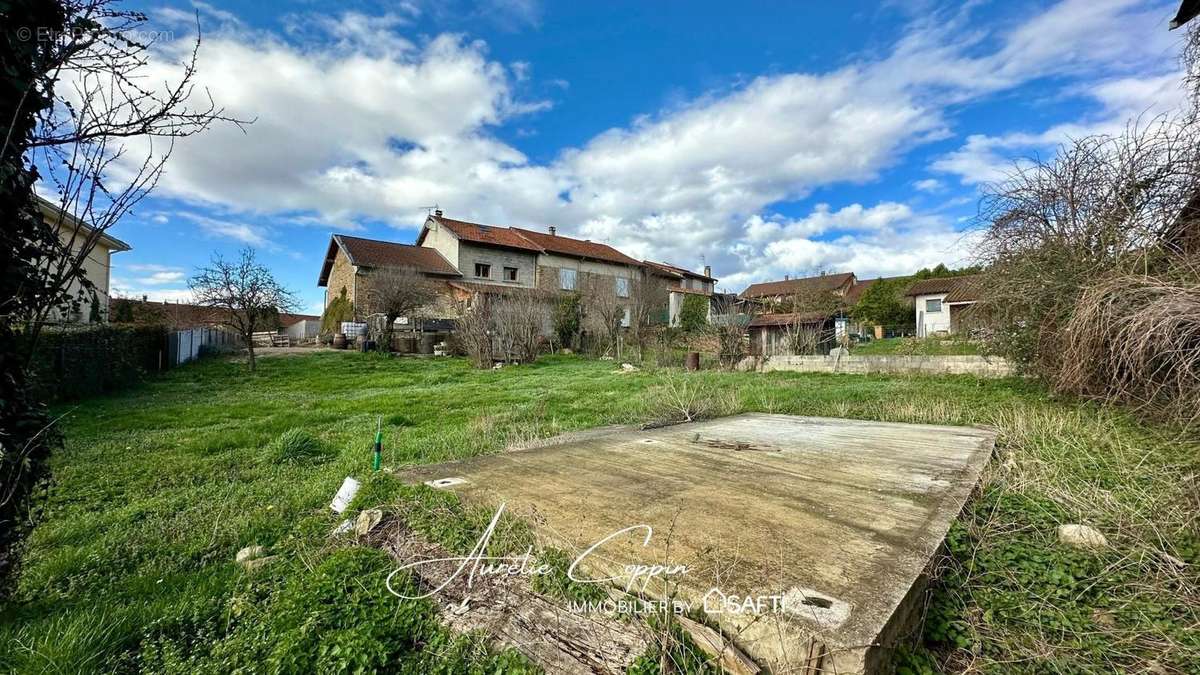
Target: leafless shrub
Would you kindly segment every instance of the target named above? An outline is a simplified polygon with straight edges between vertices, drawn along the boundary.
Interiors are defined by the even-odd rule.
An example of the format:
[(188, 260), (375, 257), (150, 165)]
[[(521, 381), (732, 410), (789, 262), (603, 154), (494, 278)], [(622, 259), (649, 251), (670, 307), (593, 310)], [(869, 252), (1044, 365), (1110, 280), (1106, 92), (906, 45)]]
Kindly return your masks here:
[(502, 357), (524, 363), (533, 362), (537, 357), (548, 325), (550, 309), (547, 300), (534, 291), (525, 292), (519, 291), (507, 294), (494, 301), (492, 312), (492, 318), (497, 345)]
[(663, 376), (660, 385), (651, 391), (650, 404), (650, 423), (646, 426), (657, 426), (701, 420), (734, 413), (738, 410), (739, 404), (736, 390), (730, 389), (722, 390), (712, 382), (702, 376), (674, 371)]
[(455, 321), (455, 336), (457, 342), (477, 368), (491, 368), (494, 362), (493, 346), (491, 333), (493, 309), (493, 298), (486, 294), (477, 294), (469, 301), (461, 304), (459, 314)]
[(713, 314), (710, 324), (710, 330), (716, 335), (718, 343), (718, 359), (723, 367), (731, 368), (737, 365), (749, 352), (747, 329), (754, 316), (752, 305), (731, 300), (728, 295), (719, 295), (714, 300)]
[(583, 312), (582, 328), (594, 338), (592, 346), (597, 355), (608, 356), (616, 356), (619, 349), (619, 341), (628, 300), (617, 296), (615, 286), (615, 278), (606, 275), (590, 274), (585, 277), (581, 296)]
[(1161, 246), (1178, 227), (1179, 215), (1200, 186), (1200, 143), (1195, 129), (1168, 118), (1158, 118), (1146, 125), (1132, 124), (1119, 136), (1094, 136), (1076, 140), (1061, 148), (1054, 159), (1017, 165), (1003, 182), (986, 186), (979, 217), (986, 226), (979, 252), (989, 267), (984, 302), (993, 319), (1009, 329), (1026, 334), (1026, 344), (1013, 346), (1033, 358), (1054, 358), (1057, 332), (1065, 323), (1076, 300), (1088, 282), (1122, 271), (1145, 271), (1163, 256)]
[(1167, 278), (1143, 275), (1121, 275), (1090, 287), (1081, 296), (1066, 327), (1064, 351), (1070, 355), (1057, 374), (1056, 384), (1060, 389), (1127, 403), (1138, 408), (1192, 425), (1200, 421), (1200, 269), (1193, 263), (1182, 278)]

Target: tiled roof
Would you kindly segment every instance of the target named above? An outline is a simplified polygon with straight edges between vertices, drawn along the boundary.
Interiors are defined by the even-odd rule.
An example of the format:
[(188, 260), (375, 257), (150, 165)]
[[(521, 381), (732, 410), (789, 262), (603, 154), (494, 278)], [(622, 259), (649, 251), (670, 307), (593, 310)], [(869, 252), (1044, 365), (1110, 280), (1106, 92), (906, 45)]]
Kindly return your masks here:
[(448, 276), (460, 276), (457, 270), (436, 249), (343, 235), (333, 235), (318, 282), (318, 286), (325, 286), (338, 249), (342, 250), (353, 265), (368, 267), (409, 267), (428, 274)]
[(605, 244), (554, 234), (543, 233), (514, 227), (510, 229), (524, 237), (538, 246), (546, 252), (573, 257), (584, 258), (634, 266), (642, 266), (640, 262)]
[(311, 315), (288, 313), (280, 313), (279, 316), (280, 325), (285, 328), (301, 321), (310, 320), (320, 320), (321, 317), (317, 315)]
[(742, 292), (742, 297), (754, 297), (785, 296), (804, 291), (833, 291), (841, 287), (854, 278), (854, 274), (850, 272), (845, 273), (827, 274), (811, 277), (759, 283), (753, 284)]
[(965, 275), (967, 276), (947, 277), (921, 280), (914, 283), (908, 290), (906, 295), (911, 296), (947, 293), (944, 302), (948, 303), (957, 302), (976, 302), (979, 297), (979, 285), (982, 280), (982, 275)]
[(668, 276), (673, 276), (677, 278), (681, 278), (688, 276), (709, 281), (715, 281), (714, 278), (679, 267), (668, 263), (643, 260), (642, 263)]
[[(440, 223), (462, 240), (474, 243), (540, 253), (548, 253), (635, 266), (641, 266), (640, 262), (605, 244), (554, 234), (545, 233), (521, 228), (486, 225), (447, 218), (439, 215), (432, 215), (428, 218)], [(424, 229), (417, 239), (418, 246), (423, 241), (425, 234)]]
[(451, 219), (441, 216), (431, 216), (429, 218), (437, 221), (452, 232), (462, 240), (483, 244), (536, 252), (542, 252), (542, 247), (520, 234), (515, 228), (492, 226)]
[(806, 313), (772, 313), (755, 316), (748, 326), (753, 327), (778, 326), (791, 325), (795, 323), (804, 324), (809, 324), (824, 323), (830, 316), (817, 312), (808, 312)]

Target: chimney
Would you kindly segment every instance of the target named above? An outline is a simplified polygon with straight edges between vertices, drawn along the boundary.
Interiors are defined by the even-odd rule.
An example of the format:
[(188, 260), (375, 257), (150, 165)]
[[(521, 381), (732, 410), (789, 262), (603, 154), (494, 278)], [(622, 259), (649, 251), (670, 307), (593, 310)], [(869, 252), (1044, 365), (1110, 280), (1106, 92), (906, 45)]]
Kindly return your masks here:
[(550, 236), (555, 236), (556, 234), (556, 227), (554, 226), (549, 226), (548, 231)]
[(443, 211), (439, 208), (438, 208), (434, 210), (434, 216), (436, 217), (440, 217), (443, 215)]
[(784, 280), (786, 281), (790, 280), (790, 276), (789, 274), (785, 274)]
[(703, 276), (707, 277), (711, 277), (711, 266), (707, 265), (705, 265), (703, 269)]
[(147, 302), (148, 300), (148, 296), (147, 294), (143, 294), (142, 299), (143, 302)]

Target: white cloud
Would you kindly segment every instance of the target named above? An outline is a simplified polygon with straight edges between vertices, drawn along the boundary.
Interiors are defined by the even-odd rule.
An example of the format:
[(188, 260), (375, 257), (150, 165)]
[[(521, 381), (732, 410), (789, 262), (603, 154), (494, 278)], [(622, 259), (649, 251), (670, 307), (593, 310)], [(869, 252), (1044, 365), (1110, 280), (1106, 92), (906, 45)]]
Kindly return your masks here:
[[(521, 61), (505, 66), (488, 58), (486, 46), (452, 34), (421, 41), (399, 33), (412, 12), (375, 18), (352, 13), (291, 27), (305, 44), (227, 24), (206, 38), (201, 54), (200, 82), (230, 114), (258, 119), (245, 133), (226, 125), (178, 143), (160, 187), (165, 194), (234, 215), (233, 220), (193, 219), (206, 232), (256, 245), (271, 245), (271, 233), (238, 221), (237, 214), (314, 214), (320, 222), (348, 224), (361, 217), (412, 227), (423, 219), (423, 206), (438, 203), (456, 217), (537, 227), (556, 223), (564, 232), (607, 241), (632, 254), (697, 266), (701, 255), (729, 280), (755, 280), (798, 270), (794, 266), (859, 267), (862, 272), (900, 273), (905, 265), (925, 266), (961, 253), (950, 224), (914, 213), (904, 204), (820, 206), (794, 222), (767, 215), (772, 204), (804, 197), (826, 185), (869, 182), (902, 159), (909, 148), (950, 134), (946, 109), (1045, 76), (1072, 76), (1099, 69), (1114, 75), (1088, 92), (1111, 120), (1160, 92), (1143, 74), (1162, 75), (1171, 50), (1160, 13), (1128, 0), (1066, 0), (1017, 24), (996, 29), (973, 23), (969, 8), (925, 18), (907, 28), (890, 51), (829, 72), (768, 75), (682, 103), (603, 132), (545, 164), (536, 163), (492, 133), (493, 127), (548, 108), (549, 102), (521, 100), (514, 91), (531, 69)], [(1070, 131), (1066, 126), (1028, 135), (974, 136), (933, 166), (970, 182), (989, 176), (1006, 153)], [(519, 20), (536, 23), (540, 14), (536, 2), (497, 2)], [(941, 182), (931, 177), (914, 183), (917, 190), (936, 191)], [(168, 76), (165, 66), (150, 81)]]
[(960, 148), (944, 155), (933, 162), (931, 168), (937, 171), (957, 175), (963, 184), (976, 184), (1001, 180), (1023, 160), (1035, 156), (1052, 157), (1056, 147), (1071, 140), (1098, 134), (1114, 135), (1121, 133), (1132, 120), (1145, 119), (1179, 110), (1184, 102), (1184, 92), (1180, 85), (1181, 75), (1175, 71), (1154, 77), (1112, 79), (1089, 85), (1086, 91), (1099, 107), (1100, 111), (1089, 119), (1057, 125), (1035, 132), (1015, 132), (994, 136), (978, 134), (969, 136)]
[(127, 271), (143, 274), (132, 281), (142, 285), (157, 286), (179, 282), (185, 280), (185, 273), (183, 269), (178, 267), (155, 264), (130, 264), (128, 265), (119, 265), (118, 269), (123, 273)]
[(261, 227), (250, 225), (245, 223), (222, 220), (208, 217), (193, 213), (182, 213), (178, 215), (196, 224), (205, 232), (212, 236), (234, 240), (253, 247), (267, 247), (274, 248), (275, 244), (271, 241)]
[(183, 287), (165, 288), (141, 284), (138, 280), (113, 277), (111, 285), (111, 295), (116, 298), (147, 299), (152, 301), (165, 302), (188, 303), (192, 301), (192, 294), (189, 288)]
[(913, 183), (913, 187), (919, 191), (930, 192), (938, 192), (945, 188), (943, 184), (939, 179), (930, 178), (918, 180)]

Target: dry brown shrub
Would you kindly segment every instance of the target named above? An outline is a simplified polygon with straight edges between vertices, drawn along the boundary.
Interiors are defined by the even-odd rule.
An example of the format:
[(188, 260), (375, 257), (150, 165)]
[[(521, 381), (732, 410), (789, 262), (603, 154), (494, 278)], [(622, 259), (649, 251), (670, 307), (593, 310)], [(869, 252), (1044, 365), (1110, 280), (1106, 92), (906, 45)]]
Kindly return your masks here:
[(1054, 382), (1059, 389), (1123, 403), (1192, 428), (1200, 421), (1200, 267), (1193, 263), (1181, 267), (1189, 273), (1175, 277), (1136, 275), (1119, 275), (1091, 286), (1080, 297), (1064, 333), (1064, 360)]

